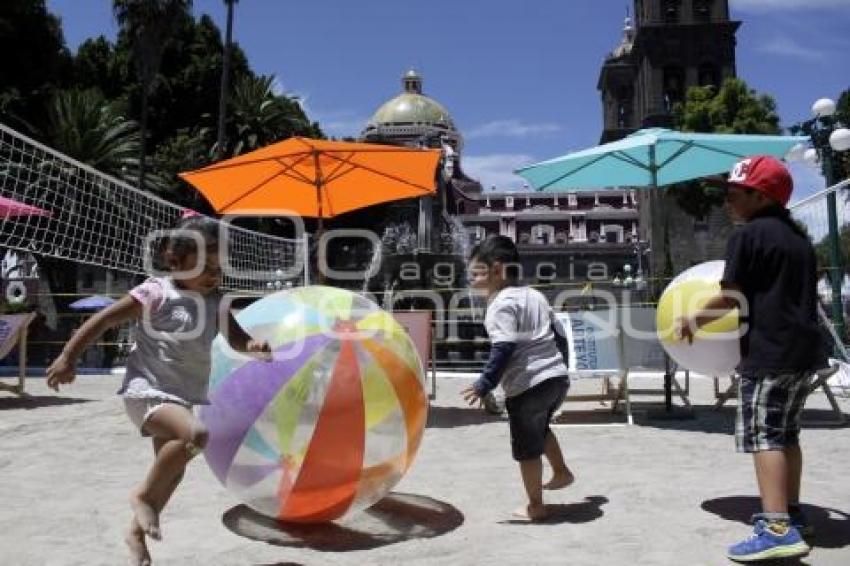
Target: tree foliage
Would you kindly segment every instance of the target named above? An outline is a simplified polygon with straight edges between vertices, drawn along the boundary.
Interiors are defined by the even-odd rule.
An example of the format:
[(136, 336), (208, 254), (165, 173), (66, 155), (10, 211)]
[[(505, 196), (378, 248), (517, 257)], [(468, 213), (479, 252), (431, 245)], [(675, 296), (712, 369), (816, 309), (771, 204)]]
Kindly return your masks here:
[[(114, 42), (102, 36), (85, 39), (72, 56), (65, 46), (59, 19), (48, 13), (44, 0), (3, 0), (0, 4), (0, 47), (16, 57), (4, 57), (0, 63), (0, 121), (102, 170), (131, 181), (138, 173), (141, 142), (146, 139), (150, 173), (146, 175), (146, 187), (179, 204), (204, 209), (196, 192), (178, 178), (176, 173), (204, 166), (212, 161), (223, 63), (223, 34), (209, 16), (192, 17), (187, 0), (114, 0), (113, 5), (122, 25)], [(323, 137), (318, 124), (311, 123), (295, 98), (276, 93), (273, 78), (255, 75), (238, 43), (231, 47), (230, 93), (227, 110), (228, 157), (294, 135)], [(138, 130), (144, 114), (144, 95), (147, 94), (147, 131), (143, 138)], [(125, 137), (119, 144), (117, 134), (132, 130), (138, 139), (134, 142)], [(126, 148), (135, 144), (140, 152), (133, 161), (126, 154)], [(164, 16), (169, 26), (150, 26), (145, 22), (159, 23)], [(100, 113), (92, 111), (91, 105), (103, 105)], [(103, 140), (95, 141), (97, 135), (107, 136)], [(85, 138), (88, 149), (79, 146)]]
[[(778, 134), (781, 130), (775, 102), (772, 97), (754, 92), (743, 80), (736, 78), (729, 78), (724, 81), (719, 90), (714, 86), (692, 87), (688, 89), (684, 102), (676, 104), (673, 109), (674, 119), (674, 126), (677, 130), (689, 132), (746, 134)], [(697, 218), (705, 217), (713, 208), (723, 203), (723, 192), (698, 181), (677, 184), (669, 189), (675, 197), (678, 205), (687, 213)]]
[(233, 156), (257, 149), (271, 143), (297, 135), (312, 137), (321, 136), (321, 131), (316, 124), (311, 124), (296, 100), (275, 94), (274, 89), (275, 76), (243, 76), (236, 85), (232, 97), (232, 112), (227, 129), (231, 130), (227, 138), (237, 140), (228, 153)]
[(749, 88), (743, 80), (736, 78), (727, 78), (718, 91), (714, 86), (694, 87), (688, 89), (684, 102), (674, 105), (674, 122), (678, 130), (691, 132), (749, 134), (777, 134), (781, 133), (780, 119), (776, 111), (776, 103), (770, 95), (760, 94)]
[(16, 127), (28, 130), (43, 125), (43, 110), (54, 89), (63, 85), (68, 79), (71, 57), (65, 46), (60, 20), (48, 12), (44, 0), (3, 0), (0, 4), (0, 66), (0, 120)]
[(137, 123), (124, 117), (119, 103), (107, 101), (98, 89), (79, 90), (57, 91), (48, 109), (48, 123), (46, 135), (52, 142), (55, 149), (101, 171), (132, 182), (138, 171), (138, 155), (140, 136)]

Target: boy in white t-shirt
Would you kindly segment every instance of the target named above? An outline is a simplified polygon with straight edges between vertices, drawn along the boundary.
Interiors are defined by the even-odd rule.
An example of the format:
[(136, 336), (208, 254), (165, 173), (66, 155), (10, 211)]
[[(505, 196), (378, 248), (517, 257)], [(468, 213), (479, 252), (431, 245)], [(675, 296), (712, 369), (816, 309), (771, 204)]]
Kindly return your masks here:
[[(481, 377), (470, 387), (461, 392), (470, 405), (479, 402), (500, 383), (505, 393), (513, 457), (518, 461), (528, 501), (527, 506), (514, 513), (519, 516), (531, 520), (543, 520), (547, 514), (543, 501), (542, 489), (563, 489), (575, 480), (565, 462), (559, 444), (549, 425), (553, 413), (562, 403), (569, 386), (568, 372), (566, 363), (567, 345), (546, 297), (533, 288), (516, 286), (519, 257), (515, 244), (505, 236), (494, 236), (487, 239), (473, 250), (469, 266), (470, 287), (487, 295), (488, 301), (485, 326), (492, 344), (489, 358)], [(542, 481), (542, 458), (544, 453), (552, 468), (553, 476), (545, 485)]]

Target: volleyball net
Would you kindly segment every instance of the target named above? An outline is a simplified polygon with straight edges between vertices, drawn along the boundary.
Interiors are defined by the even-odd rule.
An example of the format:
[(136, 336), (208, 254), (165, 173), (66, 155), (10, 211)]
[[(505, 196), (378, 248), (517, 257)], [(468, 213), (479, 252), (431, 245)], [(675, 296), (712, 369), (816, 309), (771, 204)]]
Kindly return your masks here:
[[(145, 274), (156, 239), (152, 235), (161, 234), (173, 227), (185, 209), (96, 170), (0, 124), (0, 217), (0, 245), (6, 248), (136, 274)], [(226, 243), (227, 259), (223, 287), (234, 290), (265, 290), (287, 279), (298, 285), (306, 276), (305, 247), (303, 240), (281, 238), (248, 230), (217, 219)]]

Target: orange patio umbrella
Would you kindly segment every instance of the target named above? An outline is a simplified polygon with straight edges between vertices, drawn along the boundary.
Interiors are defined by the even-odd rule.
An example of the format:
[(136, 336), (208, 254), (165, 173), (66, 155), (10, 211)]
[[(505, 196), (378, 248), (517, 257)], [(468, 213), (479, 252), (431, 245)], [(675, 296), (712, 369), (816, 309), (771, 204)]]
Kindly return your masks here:
[(407, 198), (433, 195), (436, 191), (435, 174), (441, 151), (363, 143), (319, 140), (294, 137), (239, 156), (179, 176), (199, 190), (219, 213), (262, 215), (285, 215), (284, 211), (318, 219), (320, 228), (322, 220), (372, 205)]

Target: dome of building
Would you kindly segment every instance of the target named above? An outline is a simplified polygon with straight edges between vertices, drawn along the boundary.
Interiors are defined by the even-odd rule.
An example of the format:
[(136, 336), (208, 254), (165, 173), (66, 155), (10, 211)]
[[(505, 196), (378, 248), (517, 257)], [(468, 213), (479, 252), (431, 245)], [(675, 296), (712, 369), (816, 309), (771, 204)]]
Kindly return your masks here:
[(450, 114), (440, 103), (422, 93), (422, 78), (412, 69), (405, 73), (402, 79), (403, 92), (381, 105), (368, 122), (361, 135), (361, 139), (369, 141), (436, 146), (443, 142), (448, 142), (459, 150), (460, 138)]
[(438, 125), (454, 130), (454, 124), (448, 112), (441, 104), (426, 96), (416, 93), (405, 92), (384, 103), (375, 113), (369, 121), (369, 125), (425, 124)]

